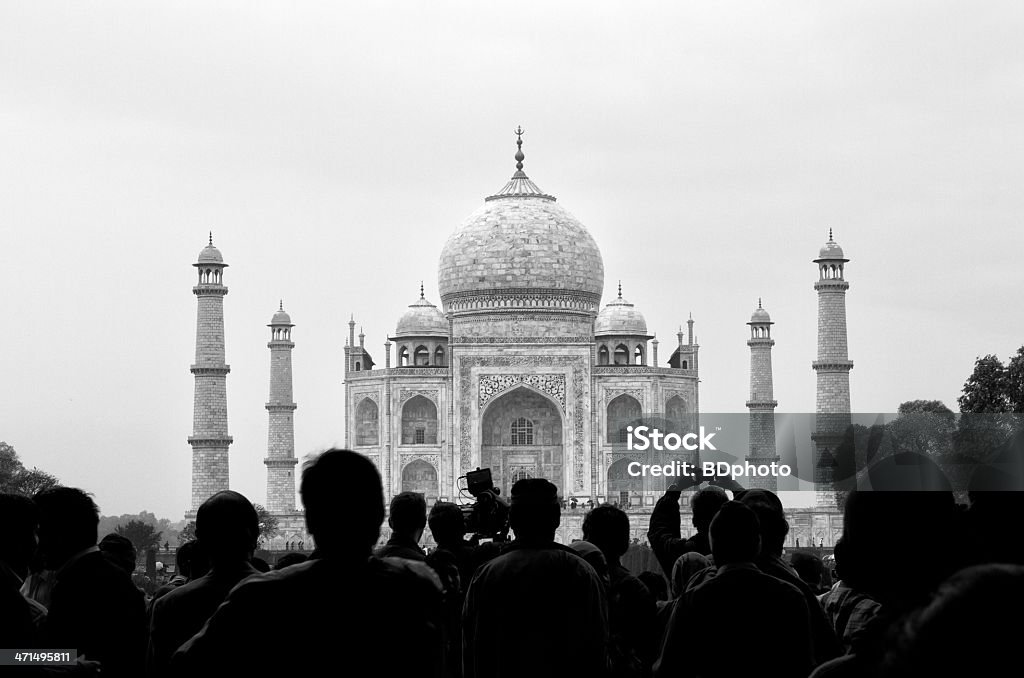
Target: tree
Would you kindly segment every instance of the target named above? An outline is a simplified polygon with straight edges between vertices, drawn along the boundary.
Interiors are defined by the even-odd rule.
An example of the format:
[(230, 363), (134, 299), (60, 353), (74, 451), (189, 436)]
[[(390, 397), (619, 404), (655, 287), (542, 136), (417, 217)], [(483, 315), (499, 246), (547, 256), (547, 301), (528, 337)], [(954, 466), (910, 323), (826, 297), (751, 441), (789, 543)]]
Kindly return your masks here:
[(899, 416), (887, 425), (887, 432), (891, 437), (892, 453), (910, 452), (942, 460), (948, 459), (952, 453), (952, 441), (956, 428), (956, 416), (943, 402), (935, 400), (915, 400), (902, 403), (897, 410)]
[(145, 552), (151, 549), (157, 549), (160, 542), (161, 533), (155, 530), (153, 526), (138, 520), (132, 520), (125, 524), (117, 527), (115, 531), (116, 533), (129, 539), (133, 544), (138, 552)]
[(33, 467), (32, 469), (26, 469), (12, 446), (0, 440), (0, 492), (31, 496), (40, 491), (59, 485), (58, 479), (52, 475)]
[(179, 546), (191, 541), (196, 540), (196, 531), (195, 533), (196, 525), (194, 519), (193, 521), (189, 521), (181, 531), (178, 538)]
[(997, 356), (990, 354), (976, 360), (974, 371), (968, 378), (963, 387), (962, 394), (957, 400), (962, 413), (1002, 413), (1011, 411), (1008, 390), (1009, 382), (1004, 365)]
[(254, 504), (259, 520), (259, 530), (258, 545), (262, 545), (266, 541), (268, 541), (278, 535), (278, 525), (277, 518), (272, 515), (265, 507), (259, 504)]
[(977, 460), (986, 458), (1003, 445), (1019, 426), (1012, 413), (1024, 413), (1024, 347), (1020, 347), (1006, 367), (997, 356), (990, 354), (976, 360), (974, 370), (965, 383), (958, 403), (962, 412), (954, 438), (954, 447), (958, 456), (965, 459)]

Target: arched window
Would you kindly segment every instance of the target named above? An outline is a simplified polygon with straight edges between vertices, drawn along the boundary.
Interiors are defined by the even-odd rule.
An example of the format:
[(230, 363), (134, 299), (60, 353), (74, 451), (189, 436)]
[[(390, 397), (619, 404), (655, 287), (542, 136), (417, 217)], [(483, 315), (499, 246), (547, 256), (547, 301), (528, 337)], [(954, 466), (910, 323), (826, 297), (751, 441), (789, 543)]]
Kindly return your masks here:
[(418, 346), (414, 352), (414, 366), (427, 366), (429, 363), (429, 352), (427, 348), (423, 346)]
[(445, 352), (442, 346), (438, 346), (434, 353), (434, 359), (433, 364), (436, 366), (443, 366), (445, 363)]
[(401, 410), (401, 444), (437, 444), (438, 434), (438, 425), (437, 408), (431, 400), (421, 395), (417, 395), (406, 401)]
[(361, 371), (361, 364), (358, 360), (355, 364), (355, 371)]
[(514, 485), (517, 481), (531, 478), (532, 476), (529, 470), (520, 468), (513, 471), (510, 477), (510, 483)]
[(682, 363), (682, 369), (688, 369), (688, 362), (687, 360), (683, 360)]
[(378, 445), (378, 406), (371, 398), (364, 398), (359, 404), (356, 411), (356, 445)]
[(511, 429), (511, 445), (534, 445), (533, 427), (533, 422), (525, 418), (519, 418), (512, 422)]
[(405, 367), (409, 366), (410, 355), (407, 347), (403, 346), (399, 351), (398, 362), (400, 367)]
[(609, 365), (609, 352), (606, 346), (602, 345), (598, 352), (598, 365)]
[(621, 344), (616, 347), (614, 354), (614, 365), (629, 365), (629, 353), (626, 346)]
[(634, 351), (634, 365), (643, 365), (644, 363), (643, 351), (640, 345), (637, 345)]
[(607, 412), (606, 443), (610, 444), (627, 442), (628, 438), (627, 426), (631, 424), (642, 417), (641, 405), (637, 399), (627, 394), (622, 394), (612, 400), (608, 405)]

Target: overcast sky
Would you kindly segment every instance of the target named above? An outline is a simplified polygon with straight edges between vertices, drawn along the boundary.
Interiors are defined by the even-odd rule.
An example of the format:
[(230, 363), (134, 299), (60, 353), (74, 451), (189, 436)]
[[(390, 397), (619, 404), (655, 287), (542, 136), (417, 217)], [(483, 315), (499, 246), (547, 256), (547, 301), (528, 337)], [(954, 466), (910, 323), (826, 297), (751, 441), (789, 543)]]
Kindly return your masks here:
[(784, 2), (484, 3), (42, 2), (0, 3), (0, 275), (5, 323), (0, 342), (0, 438), (15, 446), (24, 461), (94, 493), (105, 515), (146, 510), (179, 520), (189, 503), (195, 322), (194, 263), (210, 229), (227, 262), (225, 303), (232, 486), (256, 501), (264, 501), (270, 318), (281, 298), (293, 319), (297, 451), (299, 456), (343, 442), (343, 344), (350, 312), (364, 328), (372, 356), (383, 364), (382, 344), (424, 280), (428, 299), (437, 304), (437, 255), (451, 231), (514, 171), (514, 127), (524, 126), (527, 174), (589, 228), (604, 254), (606, 302), (621, 278), (625, 297), (643, 312), (667, 360), (678, 327), (692, 310), (701, 349), (701, 408), (707, 412), (742, 412), (748, 393), (748, 318), (761, 296), (775, 323), (775, 392), (780, 412), (814, 411), (816, 330), (815, 257), (831, 226), (851, 261), (847, 266), (852, 402), (855, 411), (891, 411), (908, 399), (940, 399), (952, 407), (976, 357), (991, 352), (1005, 358), (1024, 342), (1024, 228), (1024, 5), (1018, 2)]

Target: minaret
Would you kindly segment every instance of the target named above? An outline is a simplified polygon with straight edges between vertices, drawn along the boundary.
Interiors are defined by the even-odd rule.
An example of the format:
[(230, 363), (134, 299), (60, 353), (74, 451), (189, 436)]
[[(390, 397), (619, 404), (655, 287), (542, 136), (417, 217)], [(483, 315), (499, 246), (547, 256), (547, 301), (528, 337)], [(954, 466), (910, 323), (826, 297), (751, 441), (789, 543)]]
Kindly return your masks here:
[(293, 325), (281, 302), (279, 309), (273, 316), (270, 324), (271, 340), (267, 345), (271, 352), (270, 385), (269, 399), (266, 405), (269, 417), (268, 436), (268, 454), (264, 461), (267, 468), (267, 510), (273, 514), (295, 512), (295, 485), (294, 470), (297, 463), (294, 451), (294, 432), (293, 413), (297, 406), (293, 401), (292, 374), (292, 351), (294, 344), (291, 339), (291, 329)]
[(227, 267), (219, 250), (213, 246), (211, 233), (208, 245), (203, 249), (194, 265), (198, 271), (198, 284), (192, 288), (198, 304), (195, 362), (190, 369), (195, 378), (193, 435), (187, 439), (193, 449), (192, 464), (192, 502), (187, 518), (194, 518), (196, 510), (208, 498), (216, 492), (229, 489), (228, 447), (233, 442), (227, 431), (226, 377), (230, 370), (225, 361), (223, 298), (229, 291), (223, 283), (223, 269)]
[(822, 247), (815, 262), (819, 268), (819, 279), (813, 287), (818, 293), (818, 358), (811, 364), (817, 376), (816, 421), (813, 439), (815, 446), (814, 475), (817, 505), (824, 507), (835, 507), (836, 499), (833, 483), (833, 470), (836, 464), (835, 451), (851, 421), (849, 373), (854, 364), (848, 359), (845, 297), (849, 284), (844, 277), (844, 264), (848, 262), (841, 248), (833, 239), (830, 228), (828, 242)]
[[(767, 311), (763, 308), (759, 299), (758, 308), (754, 311), (748, 324), (750, 328), (750, 338), (747, 342), (751, 352), (750, 373), (750, 395), (746, 405), (749, 411), (749, 446), (748, 461), (756, 465), (776, 463), (780, 460), (776, 453), (774, 411), (777, 405), (773, 394), (772, 349), (775, 343), (771, 336), (771, 328), (773, 324)], [(761, 477), (755, 476), (750, 481), (750, 486), (777, 491), (777, 479), (773, 474)]]

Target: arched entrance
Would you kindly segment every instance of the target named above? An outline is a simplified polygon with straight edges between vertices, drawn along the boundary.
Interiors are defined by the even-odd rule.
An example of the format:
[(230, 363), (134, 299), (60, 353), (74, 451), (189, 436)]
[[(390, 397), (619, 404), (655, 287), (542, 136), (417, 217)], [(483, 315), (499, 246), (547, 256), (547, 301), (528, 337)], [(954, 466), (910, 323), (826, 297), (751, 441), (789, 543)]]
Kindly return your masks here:
[(512, 484), (520, 478), (545, 478), (562, 489), (565, 471), (562, 413), (559, 408), (548, 398), (526, 387), (520, 386), (494, 399), (486, 408), (481, 423), (481, 467), (491, 469), (494, 485), (501, 489), (501, 496), (508, 497)]
[(633, 476), (628, 473), (628, 465), (635, 460), (627, 458), (620, 458), (611, 464), (607, 473), (608, 501), (612, 503), (618, 503), (624, 508), (629, 506), (630, 500), (637, 501), (636, 495), (644, 491), (644, 478), (640, 476)]
[(417, 459), (407, 464), (402, 471), (402, 491), (422, 493), (429, 504), (437, 500), (438, 494), (438, 481), (437, 472), (431, 464), (421, 459)]

